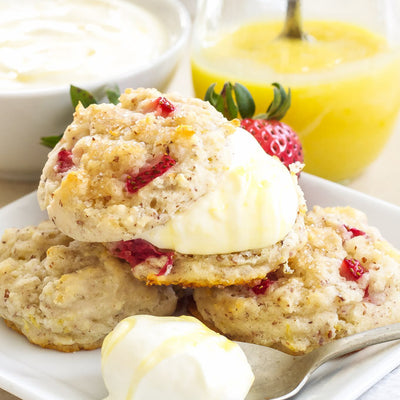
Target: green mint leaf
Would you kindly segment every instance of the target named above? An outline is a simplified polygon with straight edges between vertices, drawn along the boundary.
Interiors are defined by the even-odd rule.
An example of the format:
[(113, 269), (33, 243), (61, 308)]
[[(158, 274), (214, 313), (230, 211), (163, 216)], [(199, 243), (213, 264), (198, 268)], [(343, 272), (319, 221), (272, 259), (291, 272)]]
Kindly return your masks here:
[(72, 104), (74, 108), (81, 102), (84, 108), (85, 108), (92, 104), (96, 104), (97, 102), (93, 95), (89, 92), (88, 91), (73, 85), (70, 85), (70, 95)]
[(233, 87), (236, 99), (239, 112), (242, 118), (250, 118), (254, 116), (255, 110), (255, 103), (253, 98), (249, 90), (244, 86), (239, 83), (235, 83)]
[(63, 135), (61, 134), (62, 135), (53, 136), (41, 137), (40, 139), (40, 143), (45, 146), (50, 148), (54, 148), (56, 145), (61, 139)]

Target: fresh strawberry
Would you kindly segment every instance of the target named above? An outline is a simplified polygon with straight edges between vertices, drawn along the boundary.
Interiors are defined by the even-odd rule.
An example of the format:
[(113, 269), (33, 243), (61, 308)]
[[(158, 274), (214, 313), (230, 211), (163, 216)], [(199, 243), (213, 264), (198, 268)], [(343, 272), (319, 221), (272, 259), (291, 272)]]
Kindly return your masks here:
[(277, 156), (283, 164), (289, 167), (289, 165), (297, 161), (302, 162), (304, 161), (302, 147), (298, 137), (290, 127), (284, 123), (276, 120), (246, 119), (241, 121), (241, 126), (248, 131), (255, 137), (262, 147), (268, 154)]
[(140, 171), (138, 175), (134, 176), (128, 175), (126, 179), (125, 185), (126, 189), (129, 193), (134, 193), (146, 185), (159, 176), (163, 175), (169, 169), (177, 163), (172, 157), (165, 153), (162, 158), (158, 163), (151, 167), (147, 169)]
[[(276, 156), (287, 166), (297, 161), (302, 163), (304, 160), (302, 146), (298, 136), (291, 127), (280, 121), (284, 116), (289, 108), (291, 103), (291, 95), (290, 88), (287, 93), (279, 83), (273, 83), (274, 97), (272, 102), (269, 106), (266, 113), (253, 117), (255, 110), (255, 106), (254, 101), (249, 91), (242, 85), (238, 83), (233, 84), (226, 82), (220, 94), (214, 92), (215, 83), (208, 89), (205, 98), (209, 102), (228, 119), (236, 118), (239, 114), (242, 117), (241, 126), (252, 134), (269, 155)], [(236, 103), (233, 97), (233, 91), (235, 95)]]

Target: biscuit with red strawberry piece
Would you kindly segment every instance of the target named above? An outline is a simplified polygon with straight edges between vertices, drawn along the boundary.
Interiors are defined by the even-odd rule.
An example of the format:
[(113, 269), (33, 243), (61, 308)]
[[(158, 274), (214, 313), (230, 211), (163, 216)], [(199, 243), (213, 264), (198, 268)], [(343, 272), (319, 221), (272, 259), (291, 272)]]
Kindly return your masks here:
[(174, 290), (170, 287), (150, 287), (132, 277), (128, 264), (110, 254), (101, 243), (85, 243), (74, 241), (57, 230), (49, 220), (38, 225), (19, 229), (7, 229), (3, 236), (0, 247), (0, 316), (5, 320), (7, 325), (27, 337), (29, 341), (42, 347), (68, 352), (84, 349), (88, 350), (100, 347), (104, 338), (123, 318), (136, 314), (171, 315), (175, 311), (177, 300)]
[(306, 215), (307, 244), (302, 248), (280, 269), (270, 273), (255, 285), (234, 286), (227, 288), (202, 288), (194, 290), (194, 297), (198, 311), (204, 320), (232, 339), (274, 347), (289, 353), (299, 354), (308, 352), (319, 346), (336, 339), (379, 326), (400, 322), (400, 253), (384, 240), (377, 229), (369, 226), (365, 215), (361, 212), (349, 207), (324, 208), (316, 207)]
[[(133, 275), (138, 279), (144, 281), (150, 285), (179, 285), (185, 287), (201, 287), (224, 286), (247, 284), (261, 279), (267, 274), (285, 264), (292, 255), (305, 244), (306, 237), (304, 223), (304, 207), (302, 207), (292, 228), (284, 238), (275, 244), (262, 248), (222, 254), (211, 254), (205, 255), (183, 254), (172, 250), (158, 249), (153, 245), (141, 239), (136, 239), (124, 242), (110, 243), (106, 245), (114, 255), (123, 259), (130, 263)], [(304, 201), (299, 193), (300, 201)]]
[(38, 192), (39, 203), (43, 209), (47, 209), (50, 218), (63, 233), (77, 240), (95, 242), (106, 242), (131, 239), (134, 235), (166, 222), (175, 212), (184, 210), (201, 197), (218, 186), (219, 179), (231, 157), (225, 146), (226, 138), (235, 131), (236, 126), (228, 121), (207, 102), (172, 94), (164, 95), (154, 89), (128, 89), (120, 98), (120, 104), (93, 104), (85, 108), (80, 104), (76, 108), (73, 121), (67, 128), (61, 140), (50, 153), (42, 174)]
[(134, 276), (148, 284), (193, 287), (248, 283), (261, 278), (281, 265), (304, 244), (304, 225), (305, 201), (296, 176), (301, 166), (293, 163), (288, 170), (277, 158), (266, 154), (251, 134), (238, 126), (240, 121), (229, 122), (207, 102), (172, 95), (164, 96), (154, 90), (128, 90), (122, 97), (119, 105), (92, 105), (85, 109), (78, 105), (74, 120), (55, 149), (51, 152), (43, 173), (38, 193), (42, 207), (46, 206), (51, 219), (59, 229), (76, 240), (92, 242), (103, 242), (116, 256), (130, 262)]

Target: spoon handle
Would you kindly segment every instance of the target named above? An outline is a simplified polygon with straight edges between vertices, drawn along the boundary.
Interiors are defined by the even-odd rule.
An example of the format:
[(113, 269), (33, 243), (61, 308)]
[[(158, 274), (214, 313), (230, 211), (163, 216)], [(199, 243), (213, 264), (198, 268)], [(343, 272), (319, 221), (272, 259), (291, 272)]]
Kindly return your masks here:
[(368, 346), (395, 340), (400, 338), (400, 323), (390, 325), (381, 327), (366, 331), (339, 339), (325, 345), (315, 351), (318, 362), (314, 367), (314, 369), (329, 360), (361, 349)]
[(301, 25), (301, 7), (300, 0), (288, 0), (286, 16), (285, 23), (283, 30), (280, 36), (283, 37), (293, 39), (303, 39), (304, 34), (303, 33)]

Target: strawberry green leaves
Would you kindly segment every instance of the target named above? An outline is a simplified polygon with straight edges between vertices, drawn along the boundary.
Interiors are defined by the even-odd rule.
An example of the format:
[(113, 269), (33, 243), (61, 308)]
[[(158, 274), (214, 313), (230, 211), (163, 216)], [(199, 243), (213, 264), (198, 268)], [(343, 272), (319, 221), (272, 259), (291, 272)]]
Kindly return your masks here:
[[(216, 83), (214, 83), (208, 88), (204, 98), (205, 101), (209, 101), (212, 106), (218, 111), (222, 113), (223, 113), (224, 109), (224, 100), (221, 94), (217, 94), (214, 90)], [(225, 87), (226, 83), (224, 86)]]
[(273, 87), (274, 97), (267, 110), (266, 113), (258, 115), (254, 118), (260, 119), (271, 120), (275, 120), (279, 121), (284, 117), (291, 105), (291, 91), (289, 87), (287, 94), (283, 87), (278, 83), (273, 83), (272, 85)]
[(234, 87), (235, 95), (237, 102), (239, 112), (242, 118), (249, 118), (253, 116), (255, 112), (255, 103), (251, 94), (247, 88), (239, 83), (235, 83)]
[[(247, 88), (239, 83), (233, 84), (226, 81), (220, 94), (215, 92), (215, 83), (210, 86), (207, 91), (204, 100), (208, 101), (229, 120), (236, 118), (240, 115), (242, 119), (253, 117), (255, 112), (255, 103), (253, 97)], [(255, 116), (256, 119), (275, 120), (279, 121), (284, 117), (291, 105), (291, 91), (289, 87), (287, 93), (281, 84), (277, 83), (273, 83), (273, 99), (265, 113)]]
[(291, 93), (290, 88), (287, 93), (279, 83), (273, 83), (273, 99), (266, 112), (257, 116), (253, 117), (255, 110), (255, 103), (248, 89), (239, 83), (232, 84), (228, 82), (224, 84), (221, 94), (215, 93), (215, 83), (208, 89), (205, 98), (207, 100), (229, 120), (236, 119), (239, 113), (242, 118), (240, 122), (240, 126), (252, 134), (267, 154), (278, 157), (284, 165), (290, 168), (290, 165), (296, 162), (304, 163), (302, 146), (299, 138), (295, 131), (288, 125), (280, 121), (284, 116), (288, 110), (291, 104)]
[[(85, 109), (92, 104), (99, 104), (95, 97), (92, 93), (86, 90), (70, 84), (70, 95), (71, 103), (74, 108), (74, 110), (79, 103), (81, 103)], [(119, 87), (116, 85), (112, 87), (108, 87), (104, 88), (100, 96), (100, 100), (105, 97), (107, 98), (110, 103), (114, 104), (118, 104), (118, 100), (120, 95)], [(49, 148), (54, 148), (56, 144), (60, 141), (63, 135), (62, 134), (51, 136), (41, 137), (40, 142), (43, 145)]]
[[(238, 113), (243, 118), (251, 117), (255, 111), (255, 103), (248, 89), (239, 83), (232, 84), (228, 82), (224, 84), (221, 94), (216, 93), (214, 89), (216, 84), (210, 86), (207, 91), (204, 99), (212, 105), (228, 119), (231, 120), (238, 117)], [(233, 93), (236, 99), (236, 103), (233, 95)]]

